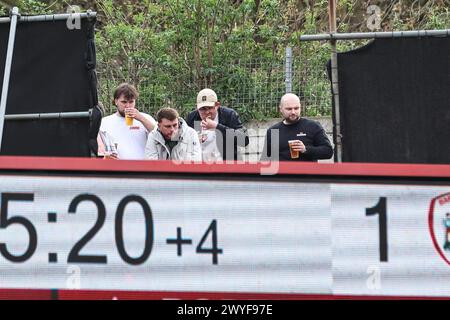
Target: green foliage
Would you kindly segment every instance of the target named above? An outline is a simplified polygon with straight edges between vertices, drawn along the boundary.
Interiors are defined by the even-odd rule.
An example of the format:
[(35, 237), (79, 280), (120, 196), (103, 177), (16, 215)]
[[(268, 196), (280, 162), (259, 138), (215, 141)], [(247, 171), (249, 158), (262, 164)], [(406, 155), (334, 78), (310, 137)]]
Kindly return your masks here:
[(46, 14), (51, 13), (51, 10), (47, 4), (37, 0), (22, 0), (19, 8), (22, 15), (27, 15)]
[(44, 14), (53, 13), (52, 8), (51, 10), (52, 5), (42, 1), (36, 0), (4, 0), (0, 2), (1, 5), (0, 10), (0, 14), (5, 15), (9, 14), (9, 9), (15, 6), (19, 8), (20, 15), (29, 15)]
[[(292, 46), (294, 61), (293, 91), (300, 95), (308, 115), (329, 115), (331, 111), (330, 85), (325, 68), (331, 52), (329, 44), (325, 42), (314, 42), (300, 43), (299, 36), (304, 34), (328, 33), (328, 1), (284, 0), (106, 0), (49, 1), (29, 0), (0, 0), (4, 15), (11, 5), (18, 5), (22, 14), (41, 14), (66, 12), (69, 3), (80, 6), (83, 10), (92, 9), (98, 13), (96, 37), (100, 99), (111, 113), (113, 109), (109, 102), (114, 88), (121, 82), (126, 81), (135, 84), (140, 92), (139, 106), (147, 112), (153, 114), (162, 106), (174, 106), (183, 115), (194, 108), (197, 91), (205, 87), (211, 87), (217, 92), (222, 103), (238, 110), (244, 120), (278, 117), (278, 102), (285, 89), (284, 66), (286, 45)], [(367, 32), (367, 7), (372, 3), (381, 8), (381, 31), (398, 30), (443, 29), (450, 28), (449, 0), (424, 1), (420, 0), (339, 0), (337, 4), (337, 27), (339, 32)], [(338, 51), (346, 51), (367, 43), (367, 41), (339, 41)]]
[[(138, 7), (125, 4), (118, 10), (113, 0), (102, 0), (98, 5), (105, 16), (104, 27), (97, 32), (97, 43), (102, 100), (107, 101), (113, 87), (119, 82), (128, 81), (138, 85), (141, 94), (140, 103), (151, 114), (164, 105), (170, 105), (179, 109), (181, 114), (185, 115), (194, 108), (196, 95), (199, 90), (205, 87), (212, 87), (217, 91), (223, 104), (235, 107), (247, 118), (262, 117), (265, 111), (261, 112), (258, 99), (265, 100), (269, 90), (266, 78), (270, 77), (272, 65), (275, 59), (283, 69), (284, 38), (281, 34), (287, 29), (281, 26), (280, 6), (278, 1), (261, 1), (258, 7), (254, 1), (244, 1), (237, 7), (228, 2), (213, 0), (204, 1), (168, 0), (141, 3)], [(243, 88), (252, 92), (246, 93), (242, 92)], [(284, 79), (277, 78), (283, 85)]]

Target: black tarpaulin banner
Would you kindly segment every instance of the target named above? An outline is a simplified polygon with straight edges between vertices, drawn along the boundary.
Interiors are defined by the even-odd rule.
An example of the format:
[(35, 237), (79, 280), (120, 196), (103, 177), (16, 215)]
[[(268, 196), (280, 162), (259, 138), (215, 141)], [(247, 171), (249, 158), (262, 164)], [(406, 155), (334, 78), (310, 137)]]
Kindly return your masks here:
[[(66, 20), (35, 22), (18, 22), (17, 26), (6, 111), (6, 115), (11, 114), (75, 112), (87, 111), (97, 104), (97, 96), (95, 72), (94, 18), (88, 19), (82, 18), (80, 29), (68, 29)], [(5, 120), (2, 144), (0, 154), (5, 155), (66, 156), (90, 156), (88, 131), (90, 122), (89, 118), (69, 119), (62, 119), (32, 120)], [(0, 83), (2, 86), (10, 24), (4, 22), (0, 27)]]
[(342, 158), (344, 162), (411, 163), (450, 164), (450, 37), (424, 37), (422, 38), (404, 38), (378, 39), (365, 46), (352, 51), (338, 54), (338, 65), (340, 114), (343, 149)]

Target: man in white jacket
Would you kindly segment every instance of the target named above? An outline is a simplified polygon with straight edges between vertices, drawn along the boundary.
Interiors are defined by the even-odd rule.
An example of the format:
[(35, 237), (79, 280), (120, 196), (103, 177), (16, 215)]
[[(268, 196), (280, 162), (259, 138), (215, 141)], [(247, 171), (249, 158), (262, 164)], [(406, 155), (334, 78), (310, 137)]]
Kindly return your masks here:
[(197, 132), (193, 128), (189, 127), (183, 119), (179, 117), (178, 112), (172, 108), (161, 108), (156, 115), (158, 126), (149, 134), (145, 150), (145, 159), (154, 160), (173, 160), (186, 162), (195, 161), (201, 162), (202, 158), (202, 151)]

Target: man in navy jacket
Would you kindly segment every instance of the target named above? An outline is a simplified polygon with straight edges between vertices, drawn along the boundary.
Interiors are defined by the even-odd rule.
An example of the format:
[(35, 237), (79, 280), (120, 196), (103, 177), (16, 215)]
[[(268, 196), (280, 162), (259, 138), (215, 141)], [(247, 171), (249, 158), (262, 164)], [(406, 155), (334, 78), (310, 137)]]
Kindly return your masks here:
[(237, 112), (233, 109), (222, 106), (218, 100), (216, 93), (212, 89), (205, 88), (198, 93), (197, 98), (197, 109), (189, 113), (187, 117), (187, 124), (198, 132), (202, 146), (202, 157), (203, 161), (207, 161), (218, 162), (228, 160), (238, 160), (243, 159), (239, 153), (238, 147), (244, 147), (248, 145), (249, 139), (246, 128), (243, 125)]

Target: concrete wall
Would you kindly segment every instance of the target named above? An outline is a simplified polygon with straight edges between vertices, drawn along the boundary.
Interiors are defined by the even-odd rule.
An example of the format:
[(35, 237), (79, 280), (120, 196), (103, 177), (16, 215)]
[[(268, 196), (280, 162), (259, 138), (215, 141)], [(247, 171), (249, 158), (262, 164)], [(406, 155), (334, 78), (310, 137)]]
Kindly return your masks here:
[[(256, 121), (252, 121), (245, 124), (245, 125), (249, 132), (250, 142), (243, 152), (245, 161), (253, 162), (257, 162), (259, 160), (264, 144), (265, 137), (267, 129), (271, 126), (282, 120), (280, 119), (270, 119), (263, 122)], [(324, 128), (334, 148), (333, 140), (332, 131), (332, 121), (331, 117), (309, 117), (309, 119), (315, 120), (320, 122)], [(334, 162), (332, 158), (328, 160), (320, 160), (320, 162)]]

